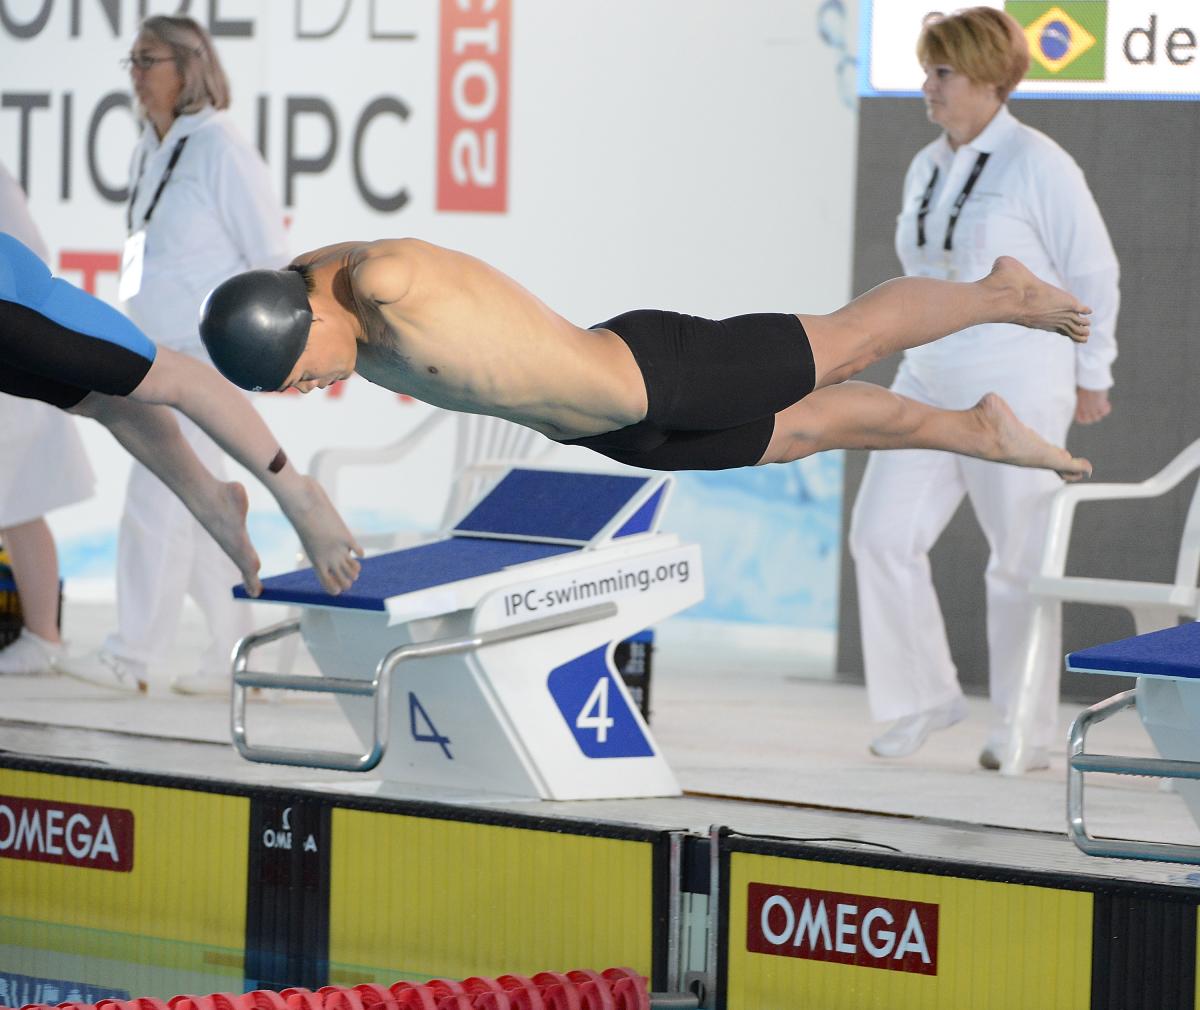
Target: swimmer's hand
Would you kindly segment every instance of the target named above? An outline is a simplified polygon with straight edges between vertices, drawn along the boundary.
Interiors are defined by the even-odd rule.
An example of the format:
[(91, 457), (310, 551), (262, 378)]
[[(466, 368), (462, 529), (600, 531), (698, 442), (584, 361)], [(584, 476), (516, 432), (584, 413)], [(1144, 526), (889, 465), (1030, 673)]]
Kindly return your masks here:
[(323, 588), (333, 596), (349, 588), (359, 576), (364, 551), (332, 505), (323, 488), (311, 477), (301, 477), (298, 495), (292, 496), (284, 510), (300, 538), (303, 547)]

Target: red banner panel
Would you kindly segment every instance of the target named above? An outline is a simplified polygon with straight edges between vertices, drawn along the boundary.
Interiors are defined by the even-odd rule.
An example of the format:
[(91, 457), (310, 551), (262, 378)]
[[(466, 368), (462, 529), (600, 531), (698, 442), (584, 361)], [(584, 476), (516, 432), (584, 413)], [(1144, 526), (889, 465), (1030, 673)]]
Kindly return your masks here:
[(0, 858), (38, 861), (128, 873), (132, 870), (134, 854), (134, 814), (129, 810), (37, 800), (27, 798), (0, 796)]
[(441, 15), (438, 103), (438, 151), (437, 210), (503, 213), (507, 211), (507, 183), (511, 26), (511, 0), (442, 0)]
[(890, 898), (750, 883), (747, 902), (747, 951), (758, 953), (931, 975), (937, 975), (938, 905)]

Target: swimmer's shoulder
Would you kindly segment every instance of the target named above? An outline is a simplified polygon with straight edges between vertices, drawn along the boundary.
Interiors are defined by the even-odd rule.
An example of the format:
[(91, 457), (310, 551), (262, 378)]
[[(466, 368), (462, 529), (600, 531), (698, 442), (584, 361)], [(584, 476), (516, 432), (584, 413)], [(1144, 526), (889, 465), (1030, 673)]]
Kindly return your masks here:
[(411, 290), (414, 276), (422, 266), (446, 251), (432, 244), (415, 238), (400, 238), (365, 243), (347, 259), (355, 290), (360, 296), (378, 304), (390, 304), (402, 300)]

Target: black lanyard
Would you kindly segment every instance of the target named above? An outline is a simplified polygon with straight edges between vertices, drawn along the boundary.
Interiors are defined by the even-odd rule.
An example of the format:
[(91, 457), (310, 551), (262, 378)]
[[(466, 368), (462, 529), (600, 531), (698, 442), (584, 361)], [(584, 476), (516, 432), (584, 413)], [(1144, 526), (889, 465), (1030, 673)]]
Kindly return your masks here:
[[(963, 206), (971, 193), (980, 175), (990, 156), (990, 152), (981, 152), (978, 156), (973, 168), (962, 190), (954, 203), (947, 225), (943, 247), (944, 251), (951, 251), (953, 233)], [(926, 244), (926, 239), (924, 222), (929, 210), (934, 188), (939, 177), (939, 168), (935, 166), (930, 180), (924, 192), (917, 216), (917, 248), (923, 248)]]
[[(183, 136), (177, 143), (173, 151), (167, 166), (144, 217), (140, 227), (144, 228), (148, 223), (167, 184), (180, 158), (189, 136)], [(139, 168), (137, 181), (134, 186), (127, 209), (127, 232), (132, 233), (132, 216), (133, 206), (138, 194), (145, 166), (146, 155), (143, 154)]]

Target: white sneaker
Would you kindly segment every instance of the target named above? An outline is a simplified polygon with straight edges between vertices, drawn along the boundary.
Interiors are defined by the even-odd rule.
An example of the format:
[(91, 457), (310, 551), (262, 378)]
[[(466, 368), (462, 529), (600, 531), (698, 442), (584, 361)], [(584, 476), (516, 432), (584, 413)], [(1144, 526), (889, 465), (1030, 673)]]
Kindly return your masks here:
[(232, 678), (229, 673), (220, 674), (214, 673), (197, 672), (189, 675), (182, 675), (175, 678), (171, 684), (171, 691), (178, 694), (190, 696), (217, 696), (230, 697)]
[[(1007, 741), (989, 740), (981, 751), (978, 758), (980, 766), (987, 770), (996, 771), (1000, 769), (1007, 746)], [(1026, 771), (1035, 771), (1049, 768), (1048, 750), (1044, 747), (1034, 747), (1028, 751)]]
[(64, 653), (64, 646), (60, 643), (53, 643), (33, 633), (27, 628), (22, 628), (18, 637), (0, 651), (0, 675), (26, 676), (44, 674), (53, 672), (56, 659)]
[(120, 657), (104, 649), (100, 649), (80, 656), (60, 656), (55, 662), (55, 668), (63, 674), (78, 680), (126, 693), (147, 693), (147, 674), (145, 664)]
[(965, 718), (967, 711), (964, 699), (958, 697), (940, 706), (898, 720), (882, 734), (870, 742), (870, 751), (877, 756), (891, 758), (904, 757), (915, 753), (923, 744), (931, 732), (950, 727)]

